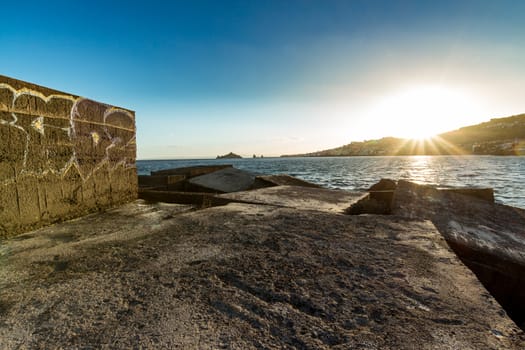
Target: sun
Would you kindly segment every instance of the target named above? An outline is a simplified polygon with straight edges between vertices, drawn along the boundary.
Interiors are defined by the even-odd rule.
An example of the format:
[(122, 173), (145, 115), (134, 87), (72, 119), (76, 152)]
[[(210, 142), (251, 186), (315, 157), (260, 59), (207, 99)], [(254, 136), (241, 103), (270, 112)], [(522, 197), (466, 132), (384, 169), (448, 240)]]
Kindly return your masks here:
[(371, 117), (378, 120), (378, 125), (385, 136), (392, 136), (411, 139), (424, 140), (443, 132), (455, 129), (462, 126), (461, 120), (471, 115), (476, 106), (472, 98), (460, 90), (442, 86), (420, 85), (398, 91), (387, 95), (380, 99), (372, 109)]

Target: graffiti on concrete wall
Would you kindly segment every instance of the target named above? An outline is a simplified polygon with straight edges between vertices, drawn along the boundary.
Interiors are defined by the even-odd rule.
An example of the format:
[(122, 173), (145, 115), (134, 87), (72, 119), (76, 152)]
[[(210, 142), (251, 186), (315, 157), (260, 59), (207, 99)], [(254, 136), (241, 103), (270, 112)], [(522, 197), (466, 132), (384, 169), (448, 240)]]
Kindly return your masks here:
[(43, 176), (49, 173), (64, 176), (73, 166), (77, 169), (82, 179), (86, 180), (99, 168), (104, 165), (114, 168), (118, 166), (133, 167), (135, 156), (135, 124), (133, 112), (99, 103), (88, 99), (61, 94), (44, 95), (40, 92), (26, 88), (16, 89), (8, 84), (0, 83), (0, 182), (13, 181), (17, 176), (28, 174)]

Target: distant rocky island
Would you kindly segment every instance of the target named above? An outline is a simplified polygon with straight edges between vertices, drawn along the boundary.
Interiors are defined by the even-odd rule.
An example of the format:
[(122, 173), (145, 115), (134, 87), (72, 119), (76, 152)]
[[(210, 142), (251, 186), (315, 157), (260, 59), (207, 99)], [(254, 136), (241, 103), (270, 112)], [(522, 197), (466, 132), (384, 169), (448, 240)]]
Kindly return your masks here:
[(232, 152), (229, 153), (221, 156), (222, 155), (219, 155), (215, 158), (217, 159), (237, 159), (242, 158), (241, 156)]
[(494, 118), (487, 122), (465, 127), (438, 135), (430, 140), (413, 140), (391, 137), (387, 137), (376, 140), (370, 140), (359, 142), (355, 142), (336, 148), (304, 154), (286, 155), (282, 157), (293, 156), (322, 157), (329, 156), (379, 156), (402, 155), (466, 155), (470, 154), (483, 155), (525, 155), (525, 114), (502, 118)]

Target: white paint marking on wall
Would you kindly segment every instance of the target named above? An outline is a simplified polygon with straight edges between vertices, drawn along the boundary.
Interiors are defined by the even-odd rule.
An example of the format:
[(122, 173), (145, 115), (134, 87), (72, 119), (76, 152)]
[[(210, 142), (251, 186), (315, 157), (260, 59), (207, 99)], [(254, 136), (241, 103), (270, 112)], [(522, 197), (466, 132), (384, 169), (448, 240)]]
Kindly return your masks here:
[(38, 132), (43, 135), (45, 134), (44, 125), (44, 119), (41, 115), (40, 117), (38, 117), (31, 122), (31, 126)]
[(93, 131), (92, 133), (91, 131), (91, 135), (93, 142), (94, 146), (97, 146), (100, 141), (100, 136), (97, 132)]

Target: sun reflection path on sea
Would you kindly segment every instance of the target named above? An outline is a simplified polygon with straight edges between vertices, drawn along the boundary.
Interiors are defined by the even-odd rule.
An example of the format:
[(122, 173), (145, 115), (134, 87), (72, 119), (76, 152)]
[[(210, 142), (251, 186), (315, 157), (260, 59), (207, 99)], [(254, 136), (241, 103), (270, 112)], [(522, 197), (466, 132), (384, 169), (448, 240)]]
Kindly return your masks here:
[[(409, 156), (404, 159), (405, 163), (403, 167), (404, 171), (400, 177), (402, 179), (411, 181), (420, 184), (443, 186), (447, 187), (450, 186), (479, 186), (479, 181), (472, 181), (472, 179), (477, 178), (482, 175), (487, 168), (482, 162), (472, 162), (472, 158), (457, 156), (440, 157), (438, 156)], [(491, 169), (492, 173), (495, 170)]]
[[(410, 179), (414, 182), (422, 184), (435, 184), (439, 182), (436, 178), (438, 172), (434, 168), (432, 164), (432, 158), (428, 156), (414, 156), (408, 159), (411, 164), (407, 167), (406, 172), (406, 179)], [(405, 176), (402, 177), (405, 178)]]

